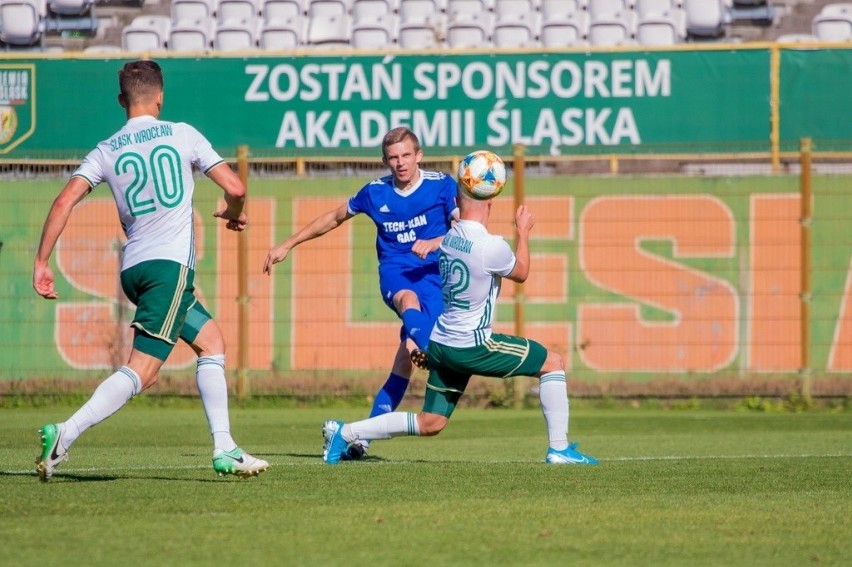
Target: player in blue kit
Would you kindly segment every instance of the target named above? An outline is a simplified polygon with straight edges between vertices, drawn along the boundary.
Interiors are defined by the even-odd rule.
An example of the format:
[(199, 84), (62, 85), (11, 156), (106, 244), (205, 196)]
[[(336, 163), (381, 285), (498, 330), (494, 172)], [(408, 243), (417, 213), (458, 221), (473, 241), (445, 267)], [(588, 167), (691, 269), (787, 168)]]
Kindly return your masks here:
[[(417, 136), (405, 126), (389, 130), (382, 141), (383, 161), (392, 174), (370, 181), (345, 203), (321, 215), (269, 251), (262, 270), (269, 275), (274, 264), (283, 261), (295, 246), (329, 232), (361, 212), (370, 217), (376, 226), (376, 248), (379, 265), (379, 283), (382, 299), (401, 319), (400, 343), (388, 379), (376, 395), (370, 417), (394, 411), (401, 403), (413, 370), (413, 363), (425, 368), (426, 360), (425, 353), (433, 325), (443, 308), (437, 250), (442, 239), (458, 215), (456, 202), (457, 184), (453, 177), (439, 172), (424, 171), (419, 168), (423, 155)], [(354, 445), (344, 458), (361, 458), (367, 447), (366, 442)]]

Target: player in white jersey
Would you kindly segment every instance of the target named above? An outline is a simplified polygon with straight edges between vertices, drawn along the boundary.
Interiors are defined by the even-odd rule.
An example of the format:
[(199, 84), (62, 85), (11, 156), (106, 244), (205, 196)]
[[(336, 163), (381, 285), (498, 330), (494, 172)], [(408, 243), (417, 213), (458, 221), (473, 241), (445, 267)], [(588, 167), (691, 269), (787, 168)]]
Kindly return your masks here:
[[(408, 127), (396, 127), (386, 133), (382, 143), (383, 162), (392, 174), (371, 181), (338, 207), (321, 215), (270, 250), (263, 267), (264, 272), (271, 273), (273, 265), (284, 260), (293, 248), (306, 241), (319, 237), (359, 214), (366, 214), (376, 225), (376, 248), (378, 260), (379, 285), (383, 302), (401, 318), (400, 342), (388, 378), (376, 395), (370, 417), (395, 410), (402, 401), (413, 371), (412, 363), (422, 367), (425, 363), (430, 331), (443, 308), (437, 248), (457, 215), (456, 196), (457, 187), (454, 178), (439, 172), (422, 171), (419, 166), (423, 156), (417, 136)], [(344, 459), (361, 459), (369, 446), (363, 442), (352, 446)]]
[(516, 282), (523, 282), (528, 278), (530, 264), (529, 235), (534, 223), (531, 212), (522, 204), (514, 217), (518, 235), (515, 252), (501, 237), (489, 233), (487, 227), (492, 201), (472, 199), (464, 190), (459, 190), (460, 219), (441, 241), (439, 265), (441, 273), (444, 308), (433, 329), (427, 353), (430, 372), (423, 407), (421, 413), (395, 412), (348, 424), (337, 421), (327, 421), (324, 426), (328, 433), (323, 458), (329, 464), (338, 463), (351, 444), (363, 439), (386, 439), (399, 436), (435, 436), (444, 429), (472, 375), (500, 378), (515, 376), (537, 376), (540, 380), (540, 401), (548, 431), (549, 445), (544, 461), (551, 464), (596, 464), (598, 460), (577, 451), (577, 444), (568, 442), (568, 419), (569, 409), (564, 361), (561, 355), (532, 340), (522, 337), (494, 333), (492, 328), (501, 281), (504, 277)]
[(55, 200), (46, 219), (34, 264), (33, 285), (38, 294), (48, 299), (58, 298), (49, 259), (75, 206), (103, 181), (110, 186), (127, 240), (123, 248), (120, 279), (125, 294), (136, 306), (133, 347), (128, 362), (100, 384), (88, 401), (65, 422), (44, 425), (40, 430), (42, 450), (36, 461), (39, 479), (46, 482), (60, 463), (68, 460), (68, 449), (84, 431), (108, 418), (135, 396), (155, 383), (160, 369), (178, 339), (186, 341), (197, 354), (196, 381), (214, 441), (213, 468), (220, 475), (255, 476), (269, 467), (266, 461), (255, 458), (237, 446), (230, 433), (225, 362), (225, 345), (221, 330), (194, 294), (195, 247), (193, 213), (193, 167), (197, 167), (222, 188), (227, 207), (214, 213), (230, 230), (241, 231), (248, 225), (244, 210), (246, 187), (200, 133), (188, 124), (167, 122), (158, 119), (163, 100), (163, 75), (158, 63), (151, 61), (135, 61), (125, 64), (119, 74), (119, 101), (129, 119), (122, 129), (91, 151)]

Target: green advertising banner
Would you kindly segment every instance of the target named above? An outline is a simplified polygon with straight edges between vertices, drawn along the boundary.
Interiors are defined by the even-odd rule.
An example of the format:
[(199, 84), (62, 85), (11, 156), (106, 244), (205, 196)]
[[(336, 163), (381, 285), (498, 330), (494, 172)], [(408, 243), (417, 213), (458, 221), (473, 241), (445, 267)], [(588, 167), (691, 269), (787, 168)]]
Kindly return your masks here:
[(852, 130), (852, 116), (848, 111), (848, 99), (852, 86), (852, 49), (819, 49), (797, 50), (782, 50), (780, 73), (780, 90), (781, 108), (780, 129), (781, 149), (785, 151), (796, 151), (801, 137), (812, 137), (816, 151), (851, 151), (850, 134)]
[[(174, 59), (161, 59), (166, 79), (166, 95), (162, 119), (193, 123), (223, 154), (243, 143), (251, 146), (253, 156), (375, 156), (383, 134), (397, 124), (414, 129), (432, 155), (464, 154), (472, 147), (490, 147), (503, 152), (516, 143), (527, 145), (529, 155), (544, 155), (769, 151), (770, 51), (765, 49), (591, 53), (587, 52), (362, 56), (338, 56)], [(17, 106), (18, 128), (0, 149), (5, 159), (77, 159), (124, 123), (117, 101), (117, 74), (123, 59), (43, 59), (8, 64), (2, 76), (28, 94), (27, 103)], [(35, 115), (31, 122), (23, 115), (29, 107)], [(13, 69), (27, 67), (27, 75)]]

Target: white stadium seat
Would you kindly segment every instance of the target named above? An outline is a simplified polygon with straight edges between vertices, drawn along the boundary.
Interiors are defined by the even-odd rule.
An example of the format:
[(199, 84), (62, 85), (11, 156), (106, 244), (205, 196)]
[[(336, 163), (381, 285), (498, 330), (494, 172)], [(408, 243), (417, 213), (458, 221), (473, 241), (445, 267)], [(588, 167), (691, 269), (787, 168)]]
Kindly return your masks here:
[(552, 16), (546, 18), (541, 22), (540, 40), (543, 47), (566, 47), (582, 45), (586, 43), (588, 32), (588, 21), (585, 12), (583, 12), (560, 18)]
[(293, 18), (297, 18), (301, 19), (306, 13), (306, 6), (304, 0), (264, 0), (261, 6), (261, 12), (263, 17), (263, 21), (266, 22), (277, 20), (288, 20)]
[(446, 13), (450, 19), (461, 17), (471, 16), (475, 17), (483, 15), (491, 11), (491, 0), (447, 0), (446, 9)]
[(168, 46), (170, 51), (206, 51), (210, 49), (215, 31), (215, 20), (211, 19), (201, 19), (194, 21), (186, 21), (173, 25), (170, 32)]
[(122, 31), (122, 48), (126, 51), (132, 51), (136, 52), (165, 50), (167, 44), (171, 27), (171, 22), (169, 16), (154, 15), (150, 16), (136, 16), (129, 25), (124, 27)]
[(528, 16), (540, 12), (540, 6), (538, 0), (494, 0), (494, 15), (498, 19), (510, 16), (524, 15)]
[(682, 0), (635, 0), (635, 4), (634, 9), (638, 18), (663, 15), (665, 13), (670, 13), (674, 10), (680, 9), (684, 6)]
[(353, 21), (357, 22), (361, 20), (392, 15), (396, 12), (396, 5), (390, 0), (354, 0), (352, 8), (352, 13)]
[(491, 47), (491, 41), (490, 32), (491, 28), (490, 19), (490, 14), (486, 13), (481, 15), (471, 14), (466, 14), (462, 16), (458, 14), (447, 22), (446, 43), (447, 47), (455, 49), (463, 49), (487, 47)]
[(172, 24), (182, 21), (193, 21), (201, 19), (208, 19), (214, 17), (216, 9), (216, 0), (172, 0), (170, 10)]
[(492, 35), (492, 42), (496, 48), (521, 48), (536, 47), (540, 46), (538, 39), (538, 27), (534, 21), (538, 14), (534, 13), (520, 14), (513, 16), (505, 16), (499, 17), (493, 28)]
[(307, 12), (309, 19), (320, 17), (325, 17), (346, 16), (349, 12), (349, 4), (344, 0), (309, 0)]
[(441, 17), (434, 16), (430, 19), (415, 20), (402, 20), (399, 25), (398, 38), (398, 46), (403, 49), (417, 50), (438, 48), (444, 46), (445, 30), (446, 32), (444, 21)]
[(658, 15), (652, 14), (640, 18), (636, 28), (635, 39), (641, 45), (649, 45), (653, 46), (670, 45), (681, 43), (684, 41), (686, 36), (685, 27), (682, 22), (672, 17), (666, 13)]
[(684, 6), (687, 32), (690, 36), (707, 37), (718, 37), (724, 35), (724, 29), (727, 19), (726, 0), (685, 0)]
[(399, 0), (399, 5), (398, 12), (401, 22), (430, 20), (433, 20), (443, 12), (446, 5), (442, 0)]
[(320, 46), (324, 48), (342, 48), (350, 46), (351, 28), (351, 22), (348, 14), (333, 16), (318, 16), (310, 17), (307, 24), (306, 40), (306, 44), (312, 46)]
[(303, 43), (303, 31), (304, 27), (303, 20), (300, 18), (280, 19), (265, 22), (260, 30), (259, 47), (266, 50), (289, 50), (297, 48)]
[(587, 10), (592, 20), (598, 17), (610, 16), (619, 13), (632, 9), (633, 5), (633, 0), (589, 0), (589, 2)]
[(260, 18), (261, 5), (259, 0), (219, 0), (216, 13), (216, 23), (223, 24), (229, 21), (249, 21), (256, 25)]
[(0, 29), (0, 41), (14, 45), (32, 45), (40, 41), (44, 28), (44, 18), (46, 14), (46, 8), (36, 0), (1, 0), (0, 5), (0, 21), (3, 25)]
[(852, 3), (833, 3), (824, 5), (818, 14), (823, 15), (846, 15), (852, 12)]
[(243, 20), (239, 21), (230, 19), (227, 23), (217, 25), (214, 37), (214, 49), (221, 51), (239, 51), (252, 50), (257, 48), (258, 24), (253, 21)]
[(830, 4), (824, 7), (812, 20), (812, 32), (820, 41), (829, 42), (845, 42), (852, 41), (852, 4)]
[(543, 19), (555, 17), (562, 17), (579, 12), (586, 13), (587, 4), (587, 0), (541, 0), (540, 9)]
[(351, 44), (353, 48), (360, 49), (389, 49), (394, 47), (396, 43), (397, 33), (397, 27), (396, 16), (392, 14), (385, 14), (385, 15), (370, 17), (365, 17), (353, 23)]
[(590, 44), (597, 46), (612, 46), (629, 44), (632, 39), (635, 31), (632, 23), (627, 17), (623, 17), (619, 12), (608, 16), (603, 15), (593, 18), (589, 25), (588, 38)]

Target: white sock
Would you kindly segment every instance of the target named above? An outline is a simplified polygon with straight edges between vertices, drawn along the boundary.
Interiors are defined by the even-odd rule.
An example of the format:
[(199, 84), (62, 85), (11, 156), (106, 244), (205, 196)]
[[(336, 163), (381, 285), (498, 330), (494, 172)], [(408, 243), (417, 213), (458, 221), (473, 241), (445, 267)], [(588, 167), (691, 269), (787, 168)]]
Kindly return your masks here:
[(213, 438), (214, 450), (230, 451), (237, 446), (232, 437), (230, 431), (227, 382), (225, 376), (225, 354), (199, 357), (197, 361), (196, 383), (207, 418), (211, 433)]
[(539, 389), (541, 406), (547, 426), (550, 447), (556, 450), (564, 450), (568, 445), (567, 439), (569, 416), (569, 403), (567, 393), (567, 384), (564, 370), (547, 373), (541, 376)]
[(417, 414), (408, 412), (391, 412), (360, 421), (343, 425), (342, 437), (349, 442), (357, 440), (368, 440), (387, 439), (402, 436), (420, 436), (417, 420)]
[(87, 429), (103, 421), (112, 415), (122, 407), (134, 396), (142, 392), (141, 381), (136, 372), (126, 366), (122, 366), (113, 374), (100, 383), (88, 401), (73, 414), (63, 425), (62, 443), (66, 449)]

